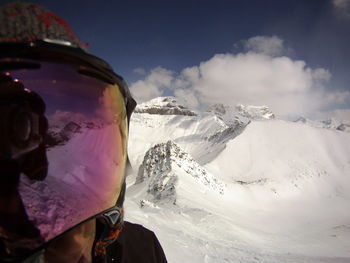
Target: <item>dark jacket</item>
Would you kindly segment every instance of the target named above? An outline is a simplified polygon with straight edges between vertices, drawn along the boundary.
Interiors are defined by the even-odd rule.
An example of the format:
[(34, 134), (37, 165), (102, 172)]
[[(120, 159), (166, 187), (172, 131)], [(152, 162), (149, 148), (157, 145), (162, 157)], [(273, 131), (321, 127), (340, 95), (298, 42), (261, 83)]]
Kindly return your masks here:
[(124, 228), (116, 241), (107, 248), (108, 262), (121, 263), (167, 263), (166, 257), (160, 244), (157, 238), (153, 232), (147, 229), (140, 225), (131, 223), (129, 222), (125, 222)]

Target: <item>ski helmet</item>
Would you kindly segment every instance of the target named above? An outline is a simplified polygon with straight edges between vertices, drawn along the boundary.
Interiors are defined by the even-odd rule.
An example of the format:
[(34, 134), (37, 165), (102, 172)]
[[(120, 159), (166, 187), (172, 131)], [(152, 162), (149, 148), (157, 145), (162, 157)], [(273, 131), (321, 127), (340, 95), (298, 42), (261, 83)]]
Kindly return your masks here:
[(124, 80), (114, 72), (108, 63), (86, 51), (85, 44), (80, 41), (64, 21), (51, 12), (36, 4), (19, 2), (0, 7), (0, 167), (1, 171), (0, 196), (0, 261), (20, 260), (40, 250), (51, 241), (81, 223), (93, 218), (99, 218), (112, 226), (119, 220), (125, 192), (125, 173), (127, 158), (127, 148), (128, 126), (131, 114), (136, 105)]

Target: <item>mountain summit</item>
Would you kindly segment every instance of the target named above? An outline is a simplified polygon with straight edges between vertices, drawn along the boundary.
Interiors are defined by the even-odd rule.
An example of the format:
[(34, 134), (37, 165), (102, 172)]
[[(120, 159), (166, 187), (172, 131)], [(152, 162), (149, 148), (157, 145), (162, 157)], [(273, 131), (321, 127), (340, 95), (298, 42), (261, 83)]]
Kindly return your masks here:
[(245, 106), (241, 104), (237, 104), (236, 108), (239, 114), (250, 119), (256, 120), (267, 119), (273, 119), (276, 117), (275, 116), (269, 108), (270, 107), (264, 106), (254, 106), (248, 105), (250, 106)]
[(177, 99), (174, 97), (158, 97), (147, 102), (139, 104), (135, 109), (135, 113), (144, 113), (162, 115), (177, 115), (196, 116), (196, 113), (190, 110), (184, 106), (178, 103)]

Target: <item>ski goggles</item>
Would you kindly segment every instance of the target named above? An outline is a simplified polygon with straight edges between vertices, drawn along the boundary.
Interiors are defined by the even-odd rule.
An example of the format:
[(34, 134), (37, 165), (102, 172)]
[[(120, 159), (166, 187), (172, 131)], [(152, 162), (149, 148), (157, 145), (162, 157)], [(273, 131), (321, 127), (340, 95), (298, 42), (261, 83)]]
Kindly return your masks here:
[(22, 258), (40, 249), (50, 241), (82, 222), (104, 215), (111, 219), (111, 225), (115, 217), (114, 206), (122, 204), (125, 171), (127, 158), (128, 121), (132, 111), (136, 104), (122, 79), (112, 71), (105, 62), (80, 50), (41, 42), (6, 45), (0, 45), (0, 114), (1, 118), (0, 151), (1, 184), (0, 189), (0, 246), (11, 256)]

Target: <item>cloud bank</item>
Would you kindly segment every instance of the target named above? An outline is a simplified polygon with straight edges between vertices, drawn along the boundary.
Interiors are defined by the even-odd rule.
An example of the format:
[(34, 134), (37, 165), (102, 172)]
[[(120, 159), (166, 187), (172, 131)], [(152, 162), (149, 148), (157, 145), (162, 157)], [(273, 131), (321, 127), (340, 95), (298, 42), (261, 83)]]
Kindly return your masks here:
[(146, 73), (146, 71), (142, 68), (137, 68), (133, 70), (133, 72), (139, 75), (145, 75)]
[(228, 53), (215, 55), (210, 59), (201, 63), (197, 66), (186, 68), (179, 73), (162, 68), (153, 69), (145, 78), (132, 84), (131, 89), (137, 100), (142, 101), (166, 94), (174, 95), (191, 107), (205, 107), (214, 103), (222, 103), (234, 106), (239, 103), (254, 105), (268, 105), (277, 115), (308, 115), (336, 105), (341, 105), (350, 100), (350, 92), (339, 92), (325, 89), (331, 77), (331, 73), (327, 70), (322, 68), (311, 69), (304, 61), (294, 60), (281, 54), (286, 50), (283, 44), (283, 40), (275, 36), (270, 37), (262, 36), (257, 36), (244, 41), (246, 52), (235, 54)]
[(139, 101), (145, 101), (163, 95), (164, 90), (169, 89), (171, 85), (174, 78), (173, 76), (173, 72), (163, 68), (157, 67), (152, 70), (143, 80), (140, 80), (132, 84), (130, 88), (132, 93), (133, 93), (135, 98)]
[(350, 0), (331, 0), (334, 8), (339, 18), (344, 19), (350, 19)]
[(272, 56), (277, 56), (281, 55), (285, 52), (284, 41), (280, 38), (276, 36), (269, 37), (261, 36), (256, 36), (244, 41), (243, 42), (244, 48), (248, 51), (252, 51), (256, 53), (259, 53)]

